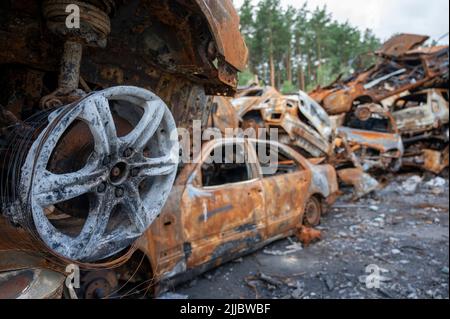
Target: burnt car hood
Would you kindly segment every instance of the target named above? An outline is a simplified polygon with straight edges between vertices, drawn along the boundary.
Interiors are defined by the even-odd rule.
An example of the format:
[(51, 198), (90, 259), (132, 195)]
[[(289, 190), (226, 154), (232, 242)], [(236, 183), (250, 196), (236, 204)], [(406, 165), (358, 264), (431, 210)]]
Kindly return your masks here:
[(400, 150), (403, 154), (403, 145), (401, 137), (397, 134), (376, 132), (350, 128), (348, 127), (339, 127), (337, 130), (337, 134), (340, 136), (345, 136), (348, 142), (352, 142), (370, 147), (378, 150), (383, 153), (393, 150)]

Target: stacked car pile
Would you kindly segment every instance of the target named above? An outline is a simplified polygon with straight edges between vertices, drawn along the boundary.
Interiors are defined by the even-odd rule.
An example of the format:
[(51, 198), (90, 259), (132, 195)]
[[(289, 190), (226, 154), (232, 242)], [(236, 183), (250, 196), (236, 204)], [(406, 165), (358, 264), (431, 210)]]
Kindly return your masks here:
[(385, 43), (381, 49), (375, 53), (379, 61), (369, 69), (343, 80), (338, 79), (330, 86), (316, 89), (308, 95), (303, 92), (287, 95), (283, 95), (271, 87), (263, 87), (253, 86), (241, 89), (232, 104), (240, 119), (242, 128), (275, 128), (279, 130), (278, 138), (282, 143), (290, 145), (309, 158), (322, 158), (335, 167), (342, 182), (353, 185), (355, 189), (355, 196), (359, 197), (377, 188), (379, 184), (368, 172), (390, 171), (395, 173), (402, 168), (414, 166), (439, 174), (448, 166), (449, 114), (447, 81), (448, 77), (448, 46), (439, 46), (428, 48), (420, 47), (429, 37), (423, 36), (404, 34), (394, 37)]
[[(400, 34), (390, 39), (375, 54), (378, 59), (375, 65), (344, 80), (339, 79), (329, 86), (316, 89), (309, 95), (318, 102), (342, 125), (364, 130), (388, 132), (401, 135), (403, 147), (395, 147), (396, 142), (390, 141), (392, 148), (378, 153), (376, 157), (385, 163), (386, 151), (389, 158), (402, 159), (389, 166), (395, 170), (401, 167), (414, 166), (439, 174), (448, 164), (449, 117), (448, 94), (449, 55), (448, 46), (425, 47), (421, 46), (428, 40), (427, 36), (408, 34)], [(380, 121), (384, 113), (385, 122)]]

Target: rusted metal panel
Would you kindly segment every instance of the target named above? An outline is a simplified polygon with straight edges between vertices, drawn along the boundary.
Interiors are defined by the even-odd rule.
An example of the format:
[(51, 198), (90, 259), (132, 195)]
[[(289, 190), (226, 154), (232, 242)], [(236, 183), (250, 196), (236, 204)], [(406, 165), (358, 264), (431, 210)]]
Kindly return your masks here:
[(349, 142), (352, 142), (378, 150), (383, 153), (393, 150), (403, 150), (403, 145), (400, 136), (393, 134), (362, 130), (345, 127), (339, 127), (338, 130), (338, 135), (342, 135), (344, 134)]
[(219, 53), (224, 57), (227, 62), (239, 71), (243, 71), (245, 70), (248, 58), (248, 50), (239, 30), (239, 17), (233, 6), (232, 0), (195, 0), (201, 8), (203, 13), (207, 19), (212, 32), (214, 36)]
[[(306, 206), (307, 197), (298, 195), (308, 193), (311, 183), (311, 171), (302, 171), (287, 175), (276, 176), (263, 179), (265, 194), (266, 208), (269, 213), (267, 217), (267, 232), (269, 236), (274, 236), (287, 230), (291, 229), (301, 223), (301, 216), (292, 211), (294, 209), (301, 209)], [(287, 188), (291, 191), (286, 192)]]
[(412, 34), (400, 34), (393, 37), (384, 43), (382, 47), (375, 53), (389, 56), (393, 56), (397, 57), (418, 46), (422, 44), (429, 39), (429, 36)]
[(407, 153), (403, 159), (403, 165), (406, 167), (411, 167), (418, 168), (429, 171), (435, 174), (441, 174), (444, 169), (449, 167), (449, 147), (448, 145), (442, 150), (424, 149), (417, 153)]
[(226, 134), (226, 129), (234, 129), (239, 128), (240, 119), (231, 102), (228, 98), (222, 97), (214, 97), (212, 106), (211, 115), (208, 122), (208, 127), (213, 128), (218, 128), (222, 134)]
[(264, 87), (251, 87), (241, 91), (237, 93), (237, 94), (233, 100), (232, 103), (236, 110), (239, 116), (243, 117), (249, 112), (255, 109), (258, 109), (259, 105), (271, 99), (280, 98), (281, 94), (275, 88), (268, 86)]

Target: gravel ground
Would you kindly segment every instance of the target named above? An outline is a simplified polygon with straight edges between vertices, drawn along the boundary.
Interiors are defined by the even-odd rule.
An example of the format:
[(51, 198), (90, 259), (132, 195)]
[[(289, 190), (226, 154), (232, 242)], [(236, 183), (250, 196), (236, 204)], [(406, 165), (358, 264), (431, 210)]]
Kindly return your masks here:
[[(390, 177), (390, 182), (384, 189), (356, 202), (351, 202), (351, 189), (342, 189), (345, 193), (323, 219), (318, 229), (322, 231), (322, 240), (289, 254), (276, 256), (268, 253), (276, 251), (281, 254), (298, 241), (294, 238), (285, 239), (272, 244), (260, 251), (217, 268), (176, 289), (175, 293), (186, 295), (191, 299), (202, 298), (291, 298), (299, 299), (346, 298), (449, 298), (449, 187), (448, 176), (444, 179), (425, 174), (425, 176), (410, 173)], [(371, 272), (378, 269), (380, 276)], [(371, 283), (380, 285), (371, 288)]]

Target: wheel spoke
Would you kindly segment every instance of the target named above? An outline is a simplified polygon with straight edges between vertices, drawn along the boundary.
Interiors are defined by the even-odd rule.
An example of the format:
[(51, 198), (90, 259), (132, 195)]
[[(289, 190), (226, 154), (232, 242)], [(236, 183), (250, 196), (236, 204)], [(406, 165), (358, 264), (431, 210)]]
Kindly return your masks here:
[(133, 164), (133, 168), (140, 170), (138, 176), (142, 177), (168, 175), (177, 169), (177, 164), (172, 160), (171, 156), (163, 156), (165, 157), (153, 158), (146, 158), (140, 162)]
[(133, 131), (126, 136), (121, 139), (130, 147), (141, 150), (148, 142), (155, 133), (160, 125), (163, 118), (165, 112), (165, 108), (163, 104), (157, 101), (153, 102), (146, 102), (144, 106), (144, 113), (141, 119)]
[(103, 96), (99, 95), (90, 103), (88, 101), (85, 106), (84, 110), (80, 117), (87, 121), (95, 140), (95, 149), (102, 154), (109, 154), (117, 152), (118, 148), (118, 142), (117, 133), (113, 117), (109, 105), (108, 100)]
[(107, 172), (101, 169), (94, 171), (86, 168), (74, 173), (62, 174), (54, 174), (48, 171), (44, 172), (39, 180), (39, 184), (36, 189), (34, 195), (37, 202), (42, 206), (46, 206), (66, 201), (87, 193), (94, 189), (106, 180)]
[(117, 200), (114, 199), (114, 189), (109, 186), (103, 194), (97, 194), (97, 201), (95, 206), (90, 212), (81, 232), (76, 239), (80, 244), (83, 247), (82, 256), (85, 252), (90, 250), (98, 244), (104, 236), (113, 210), (117, 204)]
[(148, 225), (146, 213), (139, 193), (138, 187), (131, 183), (126, 184), (126, 191), (127, 197), (124, 203), (127, 208), (128, 217), (140, 233), (144, 232)]

